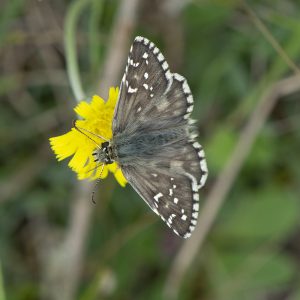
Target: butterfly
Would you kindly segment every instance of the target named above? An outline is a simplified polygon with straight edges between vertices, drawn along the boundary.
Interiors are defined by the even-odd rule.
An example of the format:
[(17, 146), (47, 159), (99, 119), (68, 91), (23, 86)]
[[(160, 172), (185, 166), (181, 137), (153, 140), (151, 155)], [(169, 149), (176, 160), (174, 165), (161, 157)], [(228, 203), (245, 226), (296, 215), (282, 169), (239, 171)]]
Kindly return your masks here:
[(128, 182), (157, 215), (178, 235), (185, 238), (189, 238), (197, 223), (199, 207), (199, 190), (206, 182), (208, 171), (204, 151), (195, 138), (194, 130), (192, 126), (193, 120), (189, 118), (193, 108), (193, 97), (186, 79), (179, 74), (170, 72), (168, 64), (163, 55), (154, 43), (143, 37), (137, 35), (131, 47), (124, 75), (121, 82), (117, 104), (115, 109), (112, 127), (112, 139), (103, 143), (93, 154), (96, 161), (106, 164), (117, 162)]

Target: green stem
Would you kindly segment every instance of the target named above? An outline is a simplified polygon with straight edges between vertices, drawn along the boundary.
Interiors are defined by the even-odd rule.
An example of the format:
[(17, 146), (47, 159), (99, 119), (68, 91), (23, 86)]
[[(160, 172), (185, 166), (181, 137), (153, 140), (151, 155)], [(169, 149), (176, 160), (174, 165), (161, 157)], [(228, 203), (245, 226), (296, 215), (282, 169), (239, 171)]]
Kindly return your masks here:
[(67, 13), (65, 21), (64, 30), (64, 44), (66, 56), (67, 72), (70, 82), (72, 90), (77, 101), (78, 102), (85, 98), (85, 94), (83, 90), (80, 77), (77, 57), (76, 38), (76, 26), (80, 14), (84, 8), (91, 0), (77, 0), (72, 2)]
[(1, 263), (0, 266), (0, 300), (4, 300), (6, 299), (5, 296), (4, 286), (3, 281), (2, 270)]
[(101, 50), (100, 43), (100, 33), (98, 29), (99, 27), (99, 20), (100, 20), (103, 9), (103, 1), (99, 0), (92, 0), (91, 7), (91, 9), (89, 21), (89, 32), (88, 32), (90, 56), (90, 64), (91, 74), (95, 76), (95, 72), (98, 68), (100, 63)]

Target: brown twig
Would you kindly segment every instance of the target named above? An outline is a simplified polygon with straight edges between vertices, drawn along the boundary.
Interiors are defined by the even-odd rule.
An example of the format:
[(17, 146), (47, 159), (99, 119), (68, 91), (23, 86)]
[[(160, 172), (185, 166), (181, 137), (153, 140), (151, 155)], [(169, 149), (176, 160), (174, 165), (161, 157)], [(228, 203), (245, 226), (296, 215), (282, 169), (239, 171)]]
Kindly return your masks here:
[(296, 75), (280, 81), (271, 86), (267, 91), (255, 108), (240, 136), (235, 148), (227, 162), (223, 170), (217, 179), (209, 194), (201, 211), (197, 228), (191, 239), (187, 240), (179, 251), (169, 272), (164, 289), (165, 297), (169, 299), (176, 299), (184, 276), (194, 260), (215, 220), (217, 215), (227, 196), (251, 149), (256, 138), (271, 112), (277, 101), (281, 97), (295, 92), (300, 89), (300, 77)]

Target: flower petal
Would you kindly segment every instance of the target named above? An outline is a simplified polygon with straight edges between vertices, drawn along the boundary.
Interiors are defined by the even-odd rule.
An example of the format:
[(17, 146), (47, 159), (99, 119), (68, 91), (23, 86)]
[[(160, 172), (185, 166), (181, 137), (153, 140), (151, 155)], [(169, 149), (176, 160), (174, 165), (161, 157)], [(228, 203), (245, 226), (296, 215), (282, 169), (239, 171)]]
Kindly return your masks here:
[(95, 149), (100, 148), (103, 142), (112, 138), (112, 121), (113, 119), (115, 106), (117, 102), (119, 92), (118, 88), (111, 87), (109, 91), (109, 98), (106, 103), (101, 97), (96, 95), (92, 97), (90, 104), (82, 100), (74, 109), (77, 114), (84, 119), (76, 121), (76, 128), (72, 128), (69, 132), (60, 136), (51, 138), (49, 139), (51, 147), (59, 161), (64, 159), (73, 155), (68, 164), (71, 169), (77, 173), (79, 179), (87, 179), (94, 180), (98, 178), (103, 178), (107, 177), (109, 171), (113, 173), (116, 179), (121, 186), (125, 186), (127, 182), (120, 169), (116, 163), (104, 166), (95, 162), (92, 154)]

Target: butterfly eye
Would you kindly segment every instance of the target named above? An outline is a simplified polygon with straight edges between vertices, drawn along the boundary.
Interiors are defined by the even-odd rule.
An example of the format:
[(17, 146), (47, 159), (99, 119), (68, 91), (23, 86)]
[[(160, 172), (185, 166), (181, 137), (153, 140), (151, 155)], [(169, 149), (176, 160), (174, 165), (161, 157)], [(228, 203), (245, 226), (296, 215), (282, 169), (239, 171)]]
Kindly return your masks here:
[(105, 148), (109, 146), (109, 142), (105, 142), (100, 145), (102, 146), (100, 147)]

